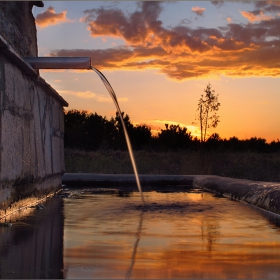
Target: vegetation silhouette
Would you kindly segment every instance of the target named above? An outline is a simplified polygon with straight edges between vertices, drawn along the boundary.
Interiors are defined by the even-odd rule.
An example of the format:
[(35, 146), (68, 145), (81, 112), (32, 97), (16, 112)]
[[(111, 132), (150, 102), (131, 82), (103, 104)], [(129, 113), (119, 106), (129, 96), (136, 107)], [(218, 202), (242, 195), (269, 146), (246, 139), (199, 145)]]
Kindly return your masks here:
[[(200, 144), (201, 142), (200, 148), (201, 156), (200, 161), (202, 170), (205, 170), (205, 148), (206, 140), (208, 140), (207, 133), (208, 128), (216, 128), (219, 122), (220, 122), (219, 117), (217, 113), (221, 104), (218, 101), (218, 93), (216, 96), (215, 91), (209, 82), (205, 90), (205, 96), (201, 95), (198, 103), (196, 120), (199, 122), (200, 130)], [(214, 144), (214, 140), (218, 135), (214, 134), (211, 139)], [(193, 124), (198, 124), (194, 122)]]
[(218, 111), (221, 104), (218, 101), (218, 95), (219, 94), (215, 95), (215, 91), (212, 87), (210, 83), (209, 82), (204, 92), (205, 92), (205, 96), (201, 95), (200, 100), (199, 98), (198, 106), (197, 110), (198, 114), (195, 119), (199, 121), (200, 129), (200, 136), (201, 134), (200, 141), (203, 143), (205, 143), (207, 139), (207, 130), (210, 128), (216, 128), (218, 124), (219, 121), (220, 123), (219, 117), (216, 112)]
[[(165, 125), (165, 129), (163, 129), (155, 136), (152, 135), (151, 128), (146, 125), (133, 125), (128, 115), (122, 112), (126, 127), (131, 139), (132, 146), (134, 150), (173, 151), (188, 150), (195, 151), (199, 151), (204, 143), (204, 151), (219, 152), (246, 152), (269, 153), (280, 152), (280, 143), (279, 139), (268, 144), (265, 138), (261, 138), (253, 137), (249, 139), (241, 140), (234, 136), (227, 139), (222, 139), (217, 132), (213, 134), (203, 143), (196, 137), (193, 137), (186, 127), (181, 127), (178, 125)], [(100, 150), (127, 150), (123, 131), (118, 114), (110, 119), (101, 116), (96, 113), (89, 113), (85, 111), (74, 110), (64, 111), (65, 119), (65, 148), (93, 151)]]
[(165, 124), (165, 129), (161, 129), (161, 131), (153, 140), (154, 148), (158, 146), (158, 149), (163, 149), (175, 150), (177, 151), (181, 149), (187, 149), (191, 147), (192, 139), (191, 133), (187, 132), (187, 128), (185, 127), (182, 128), (178, 125), (171, 125)]

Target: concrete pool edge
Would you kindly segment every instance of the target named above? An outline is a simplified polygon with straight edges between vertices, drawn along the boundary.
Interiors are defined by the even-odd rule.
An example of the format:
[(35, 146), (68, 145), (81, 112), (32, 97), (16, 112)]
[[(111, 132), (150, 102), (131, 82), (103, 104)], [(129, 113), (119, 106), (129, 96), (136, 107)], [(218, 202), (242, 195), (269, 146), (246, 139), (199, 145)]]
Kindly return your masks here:
[[(140, 174), (139, 178), (144, 191), (147, 190), (147, 186), (161, 186), (165, 185), (180, 186), (193, 186), (207, 190), (208, 190), (217, 194), (226, 196), (238, 201), (240, 200), (266, 210), (280, 215), (280, 182), (268, 182), (254, 181), (242, 179), (237, 179), (212, 175), (150, 175)], [(85, 173), (65, 173), (62, 177), (62, 183), (68, 186), (80, 184), (95, 186), (104, 186), (135, 185), (135, 178), (134, 174), (107, 174)]]
[(254, 181), (243, 179), (237, 179), (233, 178), (223, 177), (212, 175), (196, 175), (194, 179), (193, 184), (194, 186), (203, 188), (215, 193), (229, 197), (234, 200), (243, 201), (258, 207), (277, 214), (280, 214), (280, 182), (270, 182)]

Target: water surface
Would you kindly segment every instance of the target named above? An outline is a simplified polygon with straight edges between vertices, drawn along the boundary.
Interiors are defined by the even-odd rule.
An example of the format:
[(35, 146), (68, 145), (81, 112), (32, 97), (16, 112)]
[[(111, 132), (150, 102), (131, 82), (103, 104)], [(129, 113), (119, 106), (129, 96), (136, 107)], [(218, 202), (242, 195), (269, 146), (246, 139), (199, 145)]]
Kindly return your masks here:
[(88, 278), (131, 279), (136, 278), (163, 279), (280, 279), (280, 223), (279, 216), (263, 211), (240, 202), (232, 201), (226, 198), (220, 198), (197, 189), (191, 189), (181, 192), (176, 192), (172, 190), (144, 192), (146, 207), (142, 205), (139, 192), (127, 192), (116, 189), (72, 189), (65, 191), (63, 196), (49, 199), (44, 204), (44, 208), (30, 209), (4, 221), (11, 222), (12, 226), (0, 226), (0, 278)]
[(142, 207), (139, 193), (94, 193), (84, 191), (64, 200), (65, 221), (64, 226), (64, 278), (177, 278), (220, 279), (280, 279), (280, 230), (277, 216), (269, 215), (243, 203), (216, 197), (212, 194), (198, 191), (174, 193), (144, 192), (147, 208)]

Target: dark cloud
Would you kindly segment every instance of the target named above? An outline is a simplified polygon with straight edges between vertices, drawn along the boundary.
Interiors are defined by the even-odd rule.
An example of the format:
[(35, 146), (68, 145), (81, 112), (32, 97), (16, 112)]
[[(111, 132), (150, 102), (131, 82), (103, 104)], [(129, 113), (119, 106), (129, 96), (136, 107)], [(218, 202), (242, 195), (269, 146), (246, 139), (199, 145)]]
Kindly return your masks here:
[(182, 21), (178, 24), (181, 25), (186, 25), (184, 24), (189, 25), (191, 24), (191, 20), (187, 19), (182, 19), (184, 20), (180, 20)]
[(218, 8), (222, 7), (224, 5), (224, 1), (212, 1), (210, 2)]
[[(86, 15), (84, 19), (88, 26), (92, 36), (115, 36), (125, 40), (126, 46), (101, 50), (58, 50), (51, 52), (52, 56), (91, 56), (93, 66), (102, 69), (146, 69), (150, 68), (157, 69), (171, 78), (180, 80), (191, 78), (208, 76), (212, 74), (238, 76), (275, 76), (280, 75), (280, 18), (276, 14), (269, 20), (261, 20), (257, 22), (245, 24), (228, 23), (224, 26), (216, 28), (193, 28), (183, 25), (165, 28), (159, 18), (163, 5), (159, 2), (140, 2), (138, 10), (126, 16), (120, 9), (106, 9), (102, 8), (84, 11)], [(261, 7), (268, 7), (267, 3), (263, 3)]]
[(256, 1), (254, 2), (256, 9), (256, 10), (252, 12), (257, 14), (261, 11), (268, 12), (279, 12), (280, 10), (280, 1)]
[(270, 1), (256, 1), (255, 3), (254, 1), (255, 8), (254, 10), (247, 12), (242, 12), (243, 16), (247, 17), (249, 21), (253, 22), (255, 21), (270, 20), (275, 17), (271, 15), (278, 13), (280, 12), (280, 2)]
[(103, 50), (97, 49), (97, 50), (75, 49), (69, 50), (65, 49), (57, 50), (53, 50), (50, 54), (50, 56), (59, 56), (63, 57), (64, 56), (69, 57), (73, 56), (74, 57), (76, 56), (91, 57), (91, 59), (92, 65), (96, 67), (101, 69), (108, 68), (115, 68), (119, 67), (117, 66), (120, 61), (125, 61), (134, 57), (134, 51), (132, 51), (127, 48), (123, 47), (118, 47), (120, 48), (114, 48)]
[(141, 9), (142, 10), (132, 13), (128, 18), (121, 10), (111, 9), (104, 9), (104, 8), (88, 10), (84, 11), (86, 15), (83, 21), (87, 22), (91, 33), (92, 37), (103, 35), (116, 36), (121, 37), (133, 44), (141, 44), (146, 41), (147, 38), (150, 34), (150, 32), (160, 32), (161, 28), (162, 22), (157, 19), (162, 10), (161, 3), (159, 2), (152, 2), (144, 1), (139, 4)]

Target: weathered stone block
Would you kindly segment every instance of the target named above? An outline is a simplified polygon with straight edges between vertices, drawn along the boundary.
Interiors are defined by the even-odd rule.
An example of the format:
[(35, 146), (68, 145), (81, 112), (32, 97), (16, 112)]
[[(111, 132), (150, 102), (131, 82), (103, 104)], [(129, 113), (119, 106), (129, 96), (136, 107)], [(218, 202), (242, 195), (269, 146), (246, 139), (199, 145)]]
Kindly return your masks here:
[(31, 11), (33, 3), (25, 1), (26, 2), (0, 2), (0, 217), (6, 208), (22, 198), (40, 195), (57, 189), (61, 184), (61, 176), (64, 172), (64, 153), (63, 148), (64, 126), (63, 107), (68, 105), (51, 86), (46, 83), (24, 60), (24, 56), (37, 56), (36, 26)]
[(36, 27), (34, 18), (32, 14), (32, 8), (35, 3), (31, 1), (0, 1), (0, 33), (13, 48), (23, 57), (28, 56), (38, 56)]

